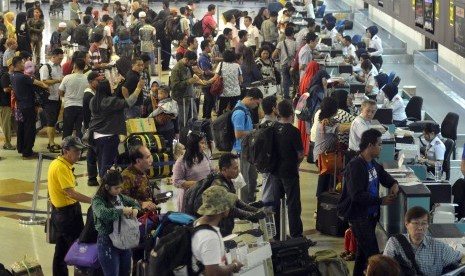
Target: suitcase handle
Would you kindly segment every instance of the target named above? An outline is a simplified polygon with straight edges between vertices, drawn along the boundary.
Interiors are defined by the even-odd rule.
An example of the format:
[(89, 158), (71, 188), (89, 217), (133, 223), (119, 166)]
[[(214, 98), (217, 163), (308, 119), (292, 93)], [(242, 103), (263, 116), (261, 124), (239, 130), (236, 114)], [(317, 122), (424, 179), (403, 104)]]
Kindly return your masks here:
[(300, 252), (298, 253), (304, 253), (302, 252), (303, 250), (299, 247), (292, 247), (290, 248), (285, 249), (278, 251), (280, 252), (276, 252), (276, 256), (279, 257), (285, 257), (289, 256), (296, 255), (296, 251)]

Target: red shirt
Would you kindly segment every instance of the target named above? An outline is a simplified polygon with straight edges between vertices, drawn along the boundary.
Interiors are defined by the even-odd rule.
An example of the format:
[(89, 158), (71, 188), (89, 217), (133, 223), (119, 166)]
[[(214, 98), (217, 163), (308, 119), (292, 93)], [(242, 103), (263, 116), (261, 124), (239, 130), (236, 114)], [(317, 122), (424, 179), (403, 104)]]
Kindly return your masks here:
[(63, 76), (64, 76), (68, 75), (72, 73), (71, 62), (70, 60), (66, 62), (62, 65)]
[(216, 26), (216, 22), (213, 17), (210, 13), (206, 13), (206, 14), (203, 19), (202, 24), (202, 28), (204, 36), (206, 34), (210, 34), (214, 28), (212, 27)]

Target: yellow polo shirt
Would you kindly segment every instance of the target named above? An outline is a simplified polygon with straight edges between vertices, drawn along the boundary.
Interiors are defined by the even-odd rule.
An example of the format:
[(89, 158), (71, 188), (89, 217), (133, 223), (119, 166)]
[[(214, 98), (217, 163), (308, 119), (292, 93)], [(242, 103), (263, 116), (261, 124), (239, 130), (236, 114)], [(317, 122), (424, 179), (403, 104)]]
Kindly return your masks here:
[(75, 177), (73, 173), (73, 166), (60, 155), (57, 159), (53, 160), (50, 165), (48, 171), (48, 190), (52, 205), (58, 208), (67, 206), (75, 203), (77, 201), (67, 196), (63, 189), (70, 188), (75, 188)]

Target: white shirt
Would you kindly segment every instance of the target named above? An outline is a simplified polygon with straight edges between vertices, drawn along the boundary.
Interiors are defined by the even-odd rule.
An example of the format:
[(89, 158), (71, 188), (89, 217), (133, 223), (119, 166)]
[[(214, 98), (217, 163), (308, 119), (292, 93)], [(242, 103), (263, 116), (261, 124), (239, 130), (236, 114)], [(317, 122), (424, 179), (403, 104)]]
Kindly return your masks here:
[(254, 46), (256, 45), (255, 40), (255, 38), (259, 38), (260, 34), (258, 29), (257, 27), (250, 24), (249, 27), (246, 28), (246, 30), (249, 36), (247, 41), (244, 43), (247, 47)]
[(444, 143), (440, 140), (438, 136), (437, 136), (427, 145), (426, 150), (426, 158), (431, 161), (445, 160), (444, 159), (445, 151), (445, 147)]
[(350, 128), (349, 137), (349, 149), (353, 150), (354, 151), (359, 151), (360, 147), (359, 146), (361, 141), (361, 137), (364, 131), (368, 130), (371, 126), (371, 122), (364, 119), (359, 114), (352, 123)]
[(305, 74), (305, 73), (307, 66), (312, 60), (313, 59), (312, 55), (312, 51), (309, 45), (310, 44), (306, 44), (300, 49), (298, 57), (299, 63), (299, 67), (302, 66), (302, 70), (300, 70), (300, 81)]
[[(53, 63), (50, 61), (46, 62), (51, 66), (51, 76), (53, 80), (58, 80), (63, 78), (63, 73), (61, 65), (57, 65)], [(50, 100), (58, 101), (59, 99), (58, 91), (60, 86), (60, 83), (55, 83), (57, 84), (49, 85), (49, 92), (50, 94), (48, 98)], [(40, 76), (40, 80), (42, 81), (50, 79), (49, 71), (48, 66), (45, 65), (40, 68), (39, 72)]]
[(308, 28), (304, 28), (294, 35), (294, 36), (296, 43), (296, 44), (298, 48), (304, 44), (305, 43), (306, 43), (305, 39), (308, 32), (309, 32)]
[(220, 231), (219, 227), (212, 226), (217, 233), (216, 234), (210, 230), (205, 229), (199, 230), (193, 235), (191, 245), (192, 253), (194, 258), (199, 261), (205, 266), (210, 265), (218, 265), (223, 266), (226, 264), (225, 251), (224, 245)]
[(375, 66), (373, 64), (372, 66), (372, 70), (366, 75), (366, 79), (365, 86), (373, 86), (372, 93), (371, 91), (370, 95), (374, 95), (378, 94), (379, 90), (380, 89), (376, 86), (376, 82), (374, 77), (378, 75), (378, 72)]
[(344, 47), (343, 46), (342, 52), (343, 50), (343, 55), (348, 56), (353, 56), (351, 57), (356, 58), (356, 50), (354, 45), (352, 44), (348, 45), (350, 46)]
[[(406, 115), (404, 102), (400, 94), (398, 94), (393, 97), (391, 101), (389, 101), (386, 97), (384, 106), (388, 108), (392, 108), (393, 116), (393, 120), (398, 121), (402, 121), (407, 119), (407, 115)], [(384, 94), (384, 92), (380, 91), (380, 93)]]
[(372, 56), (381, 56), (383, 53), (382, 41), (381, 40), (376, 34), (370, 41), (369, 46), (369, 48), (373, 48), (377, 50), (376, 51), (369, 54)]
[(112, 38), (111, 37), (111, 29), (109, 25), (105, 25), (107, 26), (104, 26), (104, 30), (103, 34), (104, 38), (102, 44), (98, 46), (100, 47), (98, 48), (104, 49), (108, 49), (107, 38), (108, 37)]

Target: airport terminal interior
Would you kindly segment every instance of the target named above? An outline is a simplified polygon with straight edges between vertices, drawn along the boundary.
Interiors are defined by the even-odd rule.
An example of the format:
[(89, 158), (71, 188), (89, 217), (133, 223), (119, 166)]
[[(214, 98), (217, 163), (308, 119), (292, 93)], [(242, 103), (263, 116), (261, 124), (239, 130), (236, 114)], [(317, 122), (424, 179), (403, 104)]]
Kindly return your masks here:
[[(458, 114), (460, 119), (457, 129), (455, 153), (451, 155), (451, 173), (448, 182), (452, 185), (458, 179), (463, 177), (460, 168), (465, 129), (463, 121), (465, 117), (465, 57), (459, 42), (464, 42), (462, 37), (445, 46), (439, 41), (447, 39), (447, 35), (442, 33), (454, 29), (454, 24), (463, 24), (463, 8), (460, 22), (455, 22), (453, 16), (449, 18), (449, 2), (440, 1), (441, 11), (436, 13), (432, 20), (436, 22), (434, 33), (414, 24), (415, 6), (407, 11), (400, 11), (398, 16), (394, 15), (399, 0), (365, 0), (325, 0), (326, 13), (333, 13), (339, 19), (347, 19), (354, 22), (353, 29), (343, 31), (345, 35), (352, 36), (358, 34), (364, 37), (366, 28), (372, 25), (378, 26), (379, 30), (378, 36), (383, 40), (384, 56), (383, 72), (388, 74), (393, 71), (401, 78), (399, 90), (408, 91), (403, 95), (406, 103), (414, 95), (423, 97), (422, 119), (433, 120), (441, 124), (447, 113), (452, 112)], [(35, 217), (41, 219), (46, 218), (47, 200), (47, 170), (51, 160), (46, 158), (40, 163), (37, 159), (25, 160), (17, 152), (0, 148), (0, 208), (15, 208), (15, 210), (0, 209), (0, 262), (7, 266), (27, 258), (36, 259), (41, 265), (44, 275), (52, 275), (52, 264), (54, 245), (47, 243), (43, 224), (35, 225), (22, 224), (32, 214), (25, 212), (34, 208), (39, 211)], [(318, 243), (309, 250), (310, 255), (319, 250), (332, 249), (339, 253), (343, 251), (343, 238), (321, 234), (316, 229), (314, 212), (317, 208), (316, 191), (318, 175), (318, 168), (304, 160), (299, 167), (302, 210), (301, 218), (304, 226), (304, 234)], [(217, 6), (216, 13), (220, 31), (225, 27), (221, 16), (223, 12), (233, 9), (246, 10), (253, 19), (260, 8), (269, 4), (262, 1), (202, 1), (196, 4), (195, 17), (202, 18), (211, 2)], [(69, 20), (69, 4), (65, 1), (63, 14), (49, 14), (50, 3), (41, 3), (41, 8), (45, 14), (44, 44), (49, 44), (51, 34), (61, 22)], [(74, 167), (78, 185), (76, 189), (81, 193), (92, 197), (98, 188), (87, 186), (86, 160), (81, 160)], [(162, 180), (160, 183), (161, 191), (174, 191), (175, 195), (173, 199), (160, 205), (163, 213), (176, 208), (176, 188)], [(46, 133), (40, 131), (35, 142), (34, 151), (48, 155)], [(3, 15), (9, 10), (17, 14), (16, 3), (0, 0)], [(158, 13), (162, 5), (160, 1), (150, 1), (148, 6)], [(163, 71), (158, 75), (163, 83), (168, 84), (169, 71)], [(171, 6), (179, 8), (187, 4), (183, 0), (171, 1)], [(386, 241), (386, 235), (380, 234), (380, 249)], [(98, 10), (103, 5), (95, 0), (92, 7)], [(465, 5), (460, 1), (456, 0), (457, 9)], [(445, 23), (452, 25), (451, 29), (441, 28)], [(354, 261), (348, 261), (348, 267), (352, 271)], [(87, 210), (89, 204), (82, 204), (83, 213)], [(81, 11), (90, 4), (81, 3)], [(0, 145), (5, 140), (0, 131)], [(33, 202), (34, 192), (37, 192), (37, 200)], [(316, 18), (317, 25), (321, 22), (321, 18)], [(61, 140), (61, 135), (57, 134), (57, 141)], [(16, 136), (11, 143), (16, 145)], [(42, 51), (42, 62), (46, 59)], [(217, 161), (213, 159), (213, 164), (217, 167)], [(73, 275), (71, 266), (69, 275)], [(172, 58), (171, 67), (175, 64)], [(465, 32), (462, 25), (460, 31)], [(408, 13), (412, 14), (402, 19)], [(381, 226), (377, 231), (383, 231)]]

